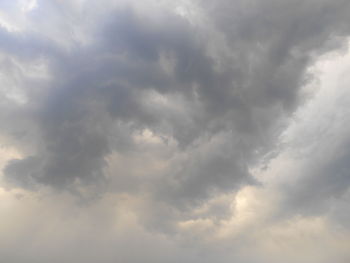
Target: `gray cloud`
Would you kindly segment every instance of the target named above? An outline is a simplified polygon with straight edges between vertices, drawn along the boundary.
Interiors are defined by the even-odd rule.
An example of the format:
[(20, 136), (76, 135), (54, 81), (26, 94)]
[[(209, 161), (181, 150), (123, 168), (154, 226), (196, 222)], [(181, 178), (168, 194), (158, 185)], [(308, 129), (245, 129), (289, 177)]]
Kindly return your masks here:
[(348, 126), (349, 122), (348, 113), (348, 92), (342, 88), (347, 86), (349, 82), (348, 76), (348, 69), (344, 66), (337, 69), (327, 68), (330, 74), (334, 74), (335, 83), (328, 83), (323, 80), (321, 82), (322, 88), (313, 104), (311, 103), (309, 112), (301, 113), (301, 120), (296, 122), (297, 131), (303, 132), (303, 136), (294, 138), (288, 142), (289, 151), (296, 167), (294, 174), (295, 179), (290, 182), (284, 182), (281, 188), (285, 193), (285, 199), (282, 208), (288, 216), (292, 213), (298, 213), (304, 215), (320, 215), (337, 210), (343, 218), (346, 211), (339, 211), (339, 207), (347, 198), (350, 184), (349, 179), (349, 131)]
[[(48, 186), (60, 190), (67, 190), (80, 194), (119, 191), (146, 196), (155, 215), (149, 215), (151, 226), (165, 225), (193, 217), (191, 210), (218, 194), (235, 192), (245, 185), (257, 183), (248, 170), (266, 153), (272, 150), (289, 117), (306, 100), (302, 88), (310, 78), (306, 71), (319, 55), (341, 46), (350, 29), (349, 23), (350, 3), (341, 0), (329, 1), (238, 1), (194, 1), (195, 19), (177, 14), (170, 5), (157, 5), (158, 10), (151, 10), (144, 7), (137, 8), (132, 4), (117, 8), (111, 3), (93, 13), (94, 5), (91, 1), (83, 2), (79, 8), (50, 1), (41, 1), (29, 17), (29, 29), (16, 33), (0, 29), (0, 51), (14, 62), (10, 67), (17, 68), (19, 64), (31, 63), (41, 59), (48, 72), (48, 79), (37, 80), (24, 72), (22, 87), (28, 101), (19, 107), (9, 99), (1, 99), (3, 133), (25, 153), (23, 158), (9, 161), (4, 170), (4, 178), (9, 185), (32, 189)], [(164, 166), (158, 170), (146, 171), (147, 161), (138, 162), (138, 175), (133, 164), (134, 157), (148, 159), (150, 155)], [(114, 154), (125, 157), (129, 167), (119, 166), (106, 173), (110, 166), (107, 159)], [(337, 158), (329, 169), (339, 168), (339, 182), (348, 176), (340, 169), (349, 157), (345, 153), (341, 159)], [(155, 148), (144, 148), (150, 138), (158, 140)], [(341, 183), (329, 192), (325, 189), (325, 196), (343, 189)], [(138, 140), (136, 136), (147, 132), (151, 134)], [(9, 116), (18, 116), (18, 121), (11, 120)], [(324, 186), (329, 184), (329, 177), (325, 177)], [(47, 25), (42, 24), (43, 17), (47, 18)], [(307, 185), (314, 185), (313, 178)]]

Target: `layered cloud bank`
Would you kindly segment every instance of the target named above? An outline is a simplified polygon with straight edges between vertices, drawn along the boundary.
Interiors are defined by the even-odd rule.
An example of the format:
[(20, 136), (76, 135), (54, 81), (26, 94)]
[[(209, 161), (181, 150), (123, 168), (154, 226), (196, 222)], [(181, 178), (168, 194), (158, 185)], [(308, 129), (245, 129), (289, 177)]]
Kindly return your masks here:
[(7, 262), (220, 262), (254, 263), (267, 262), (344, 263), (350, 260), (349, 158), (349, 72), (348, 37), (350, 33), (350, 2), (341, 0), (194, 1), (102, 1), (76, 0), (22, 1), (0, 2), (0, 164), (2, 168), (0, 190), (0, 255)]

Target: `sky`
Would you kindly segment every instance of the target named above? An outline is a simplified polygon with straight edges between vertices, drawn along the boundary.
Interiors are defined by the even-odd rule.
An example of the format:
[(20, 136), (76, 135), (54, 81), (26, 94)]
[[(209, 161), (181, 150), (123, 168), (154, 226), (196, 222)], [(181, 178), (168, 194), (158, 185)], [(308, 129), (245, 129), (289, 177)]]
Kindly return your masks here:
[(250, 263), (350, 263), (350, 53), (350, 0), (108, 0), (0, 0), (0, 262), (13, 263)]

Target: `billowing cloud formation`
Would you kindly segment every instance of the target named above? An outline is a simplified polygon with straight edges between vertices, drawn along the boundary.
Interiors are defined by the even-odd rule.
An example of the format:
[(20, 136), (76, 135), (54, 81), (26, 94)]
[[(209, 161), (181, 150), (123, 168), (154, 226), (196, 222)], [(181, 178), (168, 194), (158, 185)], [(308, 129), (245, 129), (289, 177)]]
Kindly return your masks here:
[[(349, 210), (346, 203), (349, 199), (347, 109), (347, 93), (338, 91), (347, 84), (342, 82), (331, 94), (328, 83), (320, 82), (322, 87), (318, 93), (312, 88), (319, 74), (309, 69), (325, 53), (343, 48), (350, 33), (350, 2), (341, 0), (229, 1), (109, 1), (5, 1), (0, 4), (0, 78), (0, 133), (4, 147), (2, 186), (18, 194), (14, 199), (4, 192), (6, 202), (16, 204), (12, 216), (26, 204), (31, 208), (22, 213), (29, 220), (28, 227), (32, 229), (37, 212), (50, 211), (46, 216), (55, 223), (44, 223), (32, 250), (16, 246), (13, 242), (0, 249), (9, 262), (20, 262), (29, 256), (33, 261), (37, 248), (47, 243), (48, 254), (42, 257), (42, 262), (52, 261), (62, 252), (54, 248), (67, 241), (77, 244), (75, 253), (67, 254), (64, 262), (180, 262), (219, 262), (280, 262), (283, 254), (291, 255), (291, 262), (347, 262), (350, 256), (346, 251), (350, 238), (337, 232), (332, 223), (346, 229)], [(61, 225), (55, 217), (69, 217), (70, 211), (79, 211), (81, 225), (66, 237), (52, 232), (53, 227), (73, 229), (80, 220), (65, 220)], [(84, 252), (89, 241), (106, 245), (88, 255)], [(129, 247), (139, 238), (138, 255), (125, 252), (124, 247)], [(316, 249), (331, 245), (335, 247), (317, 256)], [(12, 257), (12, 247), (25, 250), (19, 257)], [(280, 239), (289, 240), (284, 250), (275, 242)], [(25, 240), (28, 236), (20, 231), (15, 233), (17, 239)], [(154, 241), (155, 246), (149, 246), (149, 253), (141, 247)], [(98, 230), (85, 233), (91, 225), (97, 225)], [(299, 256), (291, 252), (295, 246), (300, 247)], [(92, 216), (96, 212), (107, 219), (101, 220)], [(309, 244), (324, 236), (324, 243)], [(295, 124), (291, 116), (299, 116), (300, 122)], [(119, 258), (113, 251), (114, 245), (118, 247)], [(166, 252), (154, 255), (158, 247)], [(247, 252), (251, 249), (256, 251), (256, 257)], [(339, 100), (340, 105), (324, 98)], [(7, 218), (10, 227), (17, 224)], [(336, 124), (325, 127), (331, 119)], [(41, 202), (34, 199), (43, 197), (47, 200)], [(305, 240), (300, 232), (309, 235)], [(317, 111), (326, 114), (317, 117)], [(4, 228), (0, 232), (9, 236)], [(136, 230), (123, 231), (124, 227)], [(194, 246), (188, 250), (182, 246)], [(82, 202), (78, 206), (73, 200)]]

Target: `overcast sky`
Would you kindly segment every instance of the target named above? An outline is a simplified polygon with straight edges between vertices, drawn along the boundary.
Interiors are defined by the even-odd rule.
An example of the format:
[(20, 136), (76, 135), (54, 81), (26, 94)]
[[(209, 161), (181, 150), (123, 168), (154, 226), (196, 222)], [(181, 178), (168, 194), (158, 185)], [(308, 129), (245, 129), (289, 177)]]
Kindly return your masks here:
[(335, 263), (350, 263), (350, 0), (49, 0), (0, 0), (0, 261), (6, 263)]

